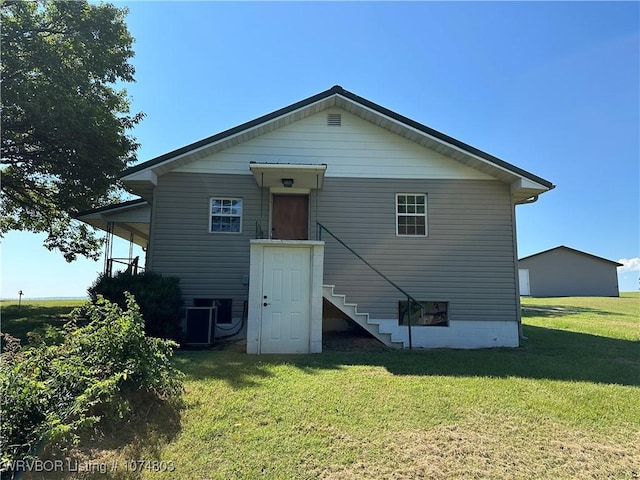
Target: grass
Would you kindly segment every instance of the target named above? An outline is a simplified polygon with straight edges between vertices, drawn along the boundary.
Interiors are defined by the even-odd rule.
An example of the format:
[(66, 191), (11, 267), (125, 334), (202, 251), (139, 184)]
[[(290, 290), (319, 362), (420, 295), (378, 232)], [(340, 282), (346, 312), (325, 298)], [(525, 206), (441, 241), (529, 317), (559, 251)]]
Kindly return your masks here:
[(475, 351), (442, 350), (421, 352), (372, 351), (328, 352), (318, 356), (280, 357), (251, 357), (238, 352), (181, 352), (176, 361), (187, 374), (187, 406), (179, 434), (162, 452), (160, 459), (175, 461), (176, 473), (147, 474), (148, 478), (494, 478), (638, 478), (640, 474), (640, 350), (637, 309), (639, 296), (617, 299), (566, 299), (533, 305), (565, 306), (578, 313), (527, 314), (525, 332), (529, 338), (522, 348)]
[(550, 328), (591, 334), (605, 337), (632, 340), (640, 340), (640, 293), (622, 293), (620, 298), (594, 297), (524, 298), (522, 302), (524, 309), (525, 324), (543, 328)]
[(75, 308), (86, 302), (86, 300), (28, 300), (22, 301), (20, 306), (16, 300), (6, 300), (0, 301), (0, 330), (4, 333), (9, 333), (14, 336), (21, 339), (23, 344), (28, 340), (28, 332), (33, 331), (42, 332), (47, 325), (58, 327), (61, 326), (68, 321), (69, 313)]
[[(288, 356), (247, 356), (238, 345), (222, 350), (178, 351), (174, 361), (187, 374), (185, 406), (178, 419), (159, 411), (137, 424), (110, 433), (107, 438), (90, 438), (76, 453), (91, 461), (119, 467), (106, 478), (215, 479), (221, 478), (326, 479), (474, 478), (479, 479), (640, 479), (640, 294), (626, 294), (621, 298), (524, 299), (524, 333), (528, 338), (519, 349), (403, 351), (391, 351), (381, 348), (325, 351), (322, 355)], [(147, 460), (140, 473), (131, 471), (131, 459)]]

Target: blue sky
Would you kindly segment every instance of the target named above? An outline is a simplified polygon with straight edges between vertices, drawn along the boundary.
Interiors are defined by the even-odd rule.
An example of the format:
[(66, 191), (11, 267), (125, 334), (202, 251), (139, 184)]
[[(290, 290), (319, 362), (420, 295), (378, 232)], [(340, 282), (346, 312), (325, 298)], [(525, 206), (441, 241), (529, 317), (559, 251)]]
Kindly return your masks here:
[[(132, 132), (141, 144), (137, 159), (144, 161), (311, 96), (337, 84), (354, 93), (487, 152), (553, 182), (558, 188), (541, 196), (537, 203), (517, 208), (519, 256), (523, 257), (561, 244), (613, 260), (629, 259), (619, 275), (620, 291), (637, 291), (640, 272), (640, 5), (636, 2), (402, 2), (302, 3), (168, 2), (115, 2), (131, 9), (126, 21), (134, 38), (136, 83), (127, 86), (133, 110), (146, 112), (146, 119)], [(28, 297), (83, 296), (103, 264), (83, 259), (68, 265), (60, 254), (42, 248), (42, 235), (11, 232), (2, 240), (2, 298), (15, 298), (19, 289)], [(122, 241), (113, 254), (127, 257), (128, 245)]]

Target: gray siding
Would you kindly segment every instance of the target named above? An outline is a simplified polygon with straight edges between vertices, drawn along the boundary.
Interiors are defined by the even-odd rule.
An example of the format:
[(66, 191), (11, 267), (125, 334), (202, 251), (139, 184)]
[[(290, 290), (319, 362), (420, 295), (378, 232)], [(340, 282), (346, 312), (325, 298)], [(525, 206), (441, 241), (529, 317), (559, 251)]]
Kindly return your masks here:
[[(252, 175), (213, 175), (170, 173), (159, 178), (154, 199), (154, 221), (151, 269), (164, 275), (179, 277), (186, 304), (190, 305), (193, 298), (233, 298), (233, 317), (238, 318), (242, 316), (243, 303), (248, 297), (248, 285), (243, 285), (243, 275), (249, 275), (249, 240), (255, 238), (255, 222), (259, 218), (260, 194)], [(241, 234), (221, 233), (209, 233), (210, 197), (243, 197), (243, 228)]]
[[(316, 209), (317, 219), (370, 262), (418, 300), (448, 301), (450, 320), (498, 320), (515, 321), (517, 316), (512, 215), (509, 187), (497, 181), (455, 180), (401, 180), (340, 178), (328, 177), (319, 193), (312, 191), (310, 198), (311, 236), (315, 234)], [(242, 276), (249, 274), (249, 240), (255, 237), (255, 223), (260, 217), (260, 191), (251, 175), (171, 173), (160, 177), (156, 191), (151, 268), (163, 274), (178, 276), (187, 302), (196, 297), (229, 297), (234, 299), (234, 316), (239, 317), (249, 288), (242, 284)], [(336, 284), (336, 292), (347, 295), (348, 300), (359, 304), (360, 310), (371, 314), (373, 318), (397, 318), (397, 303), (403, 296), (372, 272), (342, 246), (325, 234), (325, 284)], [(426, 193), (428, 197), (428, 237), (396, 237), (395, 232), (395, 193)], [(213, 196), (243, 197), (244, 201), (242, 234), (209, 234), (209, 198)], [(268, 226), (268, 195), (264, 196), (264, 229)]]
[(529, 269), (530, 289), (531, 296), (540, 297), (567, 296), (601, 296), (618, 297), (619, 293), (617, 272), (615, 264), (563, 248), (559, 248), (519, 261), (519, 268)]
[[(396, 180), (327, 178), (319, 200), (319, 221), (397, 284), (418, 300), (448, 301), (450, 320), (500, 320), (515, 321), (517, 317), (514, 254), (512, 231), (512, 209), (508, 187), (498, 182), (461, 180)], [(373, 318), (397, 318), (397, 301), (405, 299), (402, 294), (376, 275), (328, 235), (324, 235), (325, 246), (325, 284), (336, 284), (336, 292), (347, 295), (347, 300), (358, 303), (360, 310), (370, 313)], [(426, 193), (428, 197), (428, 237), (396, 237), (395, 232), (395, 193)]]

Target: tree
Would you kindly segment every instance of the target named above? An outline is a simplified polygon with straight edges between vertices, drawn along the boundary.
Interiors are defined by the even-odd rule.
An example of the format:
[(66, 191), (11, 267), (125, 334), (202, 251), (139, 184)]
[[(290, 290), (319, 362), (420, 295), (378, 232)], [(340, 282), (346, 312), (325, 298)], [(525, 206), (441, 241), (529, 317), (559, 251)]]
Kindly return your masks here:
[(124, 21), (127, 10), (108, 4), (90, 4), (86, 1), (33, 0), (0, 2), (2, 58), (1, 67), (1, 119), (2, 125), (1, 158), (0, 235), (12, 230), (46, 233), (45, 247), (60, 250), (68, 262), (81, 255), (96, 259), (102, 242), (86, 225), (72, 219), (76, 212), (112, 203), (119, 195), (118, 174), (133, 162), (138, 144), (127, 132), (142, 119), (142, 113), (130, 114), (126, 89), (116, 89), (116, 82), (134, 82), (134, 68), (129, 62), (134, 54), (132, 47), (133, 40)]

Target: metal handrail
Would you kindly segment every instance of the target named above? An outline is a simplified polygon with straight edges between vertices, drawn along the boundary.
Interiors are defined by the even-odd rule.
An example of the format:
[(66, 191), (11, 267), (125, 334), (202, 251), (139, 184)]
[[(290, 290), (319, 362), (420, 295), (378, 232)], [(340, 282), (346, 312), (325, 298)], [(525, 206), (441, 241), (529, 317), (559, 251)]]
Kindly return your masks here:
[(255, 229), (255, 238), (258, 239), (264, 239), (264, 232), (262, 228), (261, 222), (260, 220), (256, 220)]
[(413, 302), (420, 306), (421, 310), (423, 310), (422, 305), (416, 299), (390, 279), (384, 274), (366, 260), (352, 248), (339, 238), (323, 225), (319, 222), (316, 222), (317, 226), (317, 239), (322, 241), (322, 231), (325, 231), (332, 237), (364, 263), (371, 269), (396, 289), (407, 297), (408, 327), (409, 345), (409, 349), (412, 349), (412, 307), (411, 303)]

